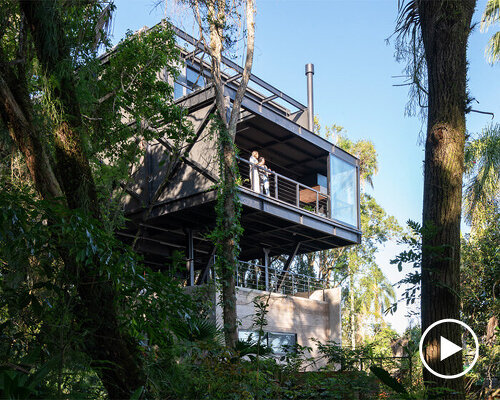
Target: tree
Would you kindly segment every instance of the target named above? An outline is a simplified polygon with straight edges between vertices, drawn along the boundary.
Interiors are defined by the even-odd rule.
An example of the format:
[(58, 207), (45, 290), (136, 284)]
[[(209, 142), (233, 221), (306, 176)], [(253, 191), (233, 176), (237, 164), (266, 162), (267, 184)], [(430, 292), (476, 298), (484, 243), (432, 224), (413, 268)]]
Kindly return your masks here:
[[(475, 0), (459, 1), (430, 1), (412, 0), (401, 4), (396, 32), (403, 41), (409, 38), (414, 50), (423, 50), (424, 67), (427, 89), (419, 82), (412, 78), (413, 87), (417, 86), (418, 93), (427, 97), (427, 132), (425, 146), (424, 179), (423, 225), (436, 227), (436, 233), (432, 236), (424, 235), (422, 246), (422, 286), (421, 307), (422, 329), (443, 318), (460, 318), (460, 233), (462, 178), (464, 170), (465, 114), (469, 109), (466, 83), (467, 67), (466, 52), (468, 39), (471, 29), (471, 20), (475, 5)], [(456, 343), (461, 343), (461, 329), (453, 324), (445, 324), (432, 330), (424, 356), (430, 367), (443, 374), (462, 370), (462, 358), (457, 356), (439, 362), (439, 337), (444, 336)], [(424, 380), (456, 391), (443, 398), (463, 398), (463, 379), (441, 380), (424, 369)], [(418, 54), (412, 53), (410, 62), (423, 60)], [(435, 251), (436, 247), (443, 250), (438, 256)], [(418, 70), (421, 64), (412, 70)]]
[[(484, 32), (488, 31), (489, 27), (495, 24), (500, 22), (500, 0), (488, 0), (485, 10), (482, 17), (481, 24), (481, 31)], [(500, 60), (500, 30), (491, 36), (486, 53), (488, 61), (492, 64)]]
[[(211, 59), (211, 69), (210, 74), (215, 90), (216, 104), (219, 122), (215, 128), (218, 138), (220, 158), (220, 181), (218, 191), (217, 220), (217, 227), (213, 235), (217, 258), (216, 263), (222, 285), (222, 300), (225, 340), (228, 347), (234, 348), (238, 340), (236, 306), (235, 274), (239, 251), (239, 238), (241, 234), (241, 227), (239, 223), (240, 207), (237, 191), (238, 170), (236, 160), (235, 143), (236, 129), (240, 114), (241, 105), (250, 78), (253, 60), (255, 33), (255, 25), (254, 21), (255, 7), (253, 0), (239, 0), (235, 2), (224, 0), (186, 0), (191, 5), (200, 30), (200, 41), (206, 48)], [(235, 97), (230, 105), (230, 99), (225, 96), (222, 72), (222, 57), (231, 45), (231, 32), (235, 30), (242, 17), (239, 12), (240, 7), (244, 7), (244, 19), (246, 23), (246, 53), (244, 66)]]
[[(56, 281), (55, 286), (74, 303), (73, 314), (81, 334), (83, 350), (91, 360), (91, 365), (98, 374), (110, 398), (127, 398), (146, 382), (137, 341), (121, 320), (120, 294), (123, 287), (115, 274), (119, 269), (113, 269), (114, 250), (120, 252), (112, 240), (112, 228), (104, 234), (97, 227), (110, 227), (109, 192), (101, 190), (102, 179), (96, 179), (95, 171), (102, 172), (113, 167), (128, 169), (139, 154), (133, 138), (141, 125), (166, 126), (157, 135), (161, 136), (182, 125), (182, 112), (172, 106), (172, 89), (165, 83), (159, 82), (155, 74), (166, 66), (172, 74), (175, 68), (169, 67), (178, 58), (172, 33), (166, 24), (149, 35), (142, 35), (150, 52), (136, 51), (121, 59), (123, 65), (112, 64), (108, 73), (115, 72), (114, 78), (106, 76), (96, 52), (97, 45), (104, 40), (103, 22), (109, 20), (110, 8), (99, 2), (80, 4), (50, 0), (41, 2), (25, 1), (10, 1), (1, 3), (0, 42), (0, 112), (3, 131), (8, 132), (13, 147), (22, 153), (30, 183), (30, 195), (44, 201), (33, 206), (26, 197), (19, 203), (7, 198), (11, 206), (26, 205), (23, 222), (43, 231), (46, 242), (41, 251), (49, 255), (51, 267), (63, 266), (64, 285)], [(33, 271), (42, 261), (30, 258), (19, 260), (6, 248), (8, 270)], [(120, 269), (135, 268), (130, 254), (123, 250), (121, 259), (130, 262), (116, 264)], [(104, 166), (99, 162), (103, 156), (110, 156), (115, 163)], [(111, 193), (121, 179), (115, 176), (111, 185)], [(133, 120), (131, 125), (123, 122), (124, 114)], [(141, 37), (126, 43), (139, 46)], [(151, 132), (143, 130), (145, 138), (151, 137)], [(175, 129), (181, 135), (186, 129)], [(120, 60), (118, 48), (115, 59)], [(30, 242), (20, 240), (27, 247)]]
[(374, 316), (374, 322), (380, 322), (381, 317), (382, 305), (394, 297), (394, 292), (391, 286), (376, 263), (375, 256), (378, 250), (378, 246), (399, 235), (401, 229), (395, 218), (387, 214), (371, 195), (363, 193), (361, 197), (361, 207), (360, 211), (361, 221), (361, 227), (363, 234), (362, 243), (345, 250), (339, 260), (340, 264), (344, 266), (348, 287), (346, 288), (348, 312), (347, 321), (344, 325), (350, 338), (352, 347), (356, 347), (356, 332)]
[(488, 126), (484, 129), (478, 138), (467, 142), (465, 149), (465, 176), (467, 180), (466, 186), (464, 192), (464, 208), (466, 220), (470, 223), (473, 230), (479, 230), (495, 224), (494, 217), (498, 215), (499, 210), (500, 182), (500, 124), (496, 124)]
[(461, 271), (463, 316), (465, 321), (474, 331), (484, 335), (484, 344), (479, 351), (479, 360), (475, 368), (474, 381), (482, 384), (476, 395), (486, 397), (493, 391), (493, 378), (499, 374), (500, 350), (500, 338), (496, 332), (500, 310), (498, 299), (500, 295), (500, 254), (499, 250), (500, 232), (500, 124), (486, 126), (477, 138), (468, 141), (465, 149), (466, 183), (464, 194), (464, 210), (467, 220), (471, 226), (471, 232), (462, 238), (462, 256)]
[[(378, 250), (378, 246), (399, 235), (401, 229), (395, 218), (387, 214), (371, 195), (363, 192), (360, 199), (360, 205), (361, 229), (363, 233), (361, 244), (353, 247), (323, 251), (319, 252), (318, 257), (320, 278), (336, 286), (345, 285), (344, 290), (345, 306), (349, 311), (343, 315), (345, 320), (343, 324), (346, 334), (350, 339), (352, 348), (356, 348), (356, 333), (365, 329), (370, 322), (381, 322), (383, 305), (389, 305), (390, 300), (394, 298), (394, 290), (376, 263), (375, 255)], [(352, 141), (345, 136), (344, 128), (336, 125), (322, 127), (316, 117), (315, 124), (317, 134), (321, 133), (326, 137), (335, 141), (337, 146), (354, 155), (359, 159), (361, 185), (363, 190), (367, 182), (373, 187), (372, 177), (378, 172), (377, 154), (372, 142), (365, 140)]]

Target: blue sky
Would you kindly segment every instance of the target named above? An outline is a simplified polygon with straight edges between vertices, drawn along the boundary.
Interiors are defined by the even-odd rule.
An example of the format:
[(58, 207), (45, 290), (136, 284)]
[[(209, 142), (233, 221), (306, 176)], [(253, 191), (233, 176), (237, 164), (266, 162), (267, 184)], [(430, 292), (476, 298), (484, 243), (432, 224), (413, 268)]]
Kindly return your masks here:
[[(402, 73), (403, 66), (394, 60), (394, 44), (387, 45), (385, 41), (393, 32), (397, 13), (397, 0), (344, 1), (328, 0), (256, 0), (257, 7), (256, 24), (256, 43), (253, 73), (306, 105), (306, 82), (303, 65), (310, 62), (315, 64), (314, 86), (315, 112), (323, 125), (337, 124), (345, 128), (350, 139), (370, 139), (378, 152), (379, 172), (374, 181), (374, 188), (371, 192), (388, 213), (395, 216), (402, 225), (409, 219), (421, 221), (423, 182), (423, 157), (422, 134), (426, 128), (417, 117), (404, 117), (404, 110), (408, 97), (407, 88), (392, 86), (401, 81), (391, 77)], [(492, 32), (480, 33), (478, 25), (470, 37), (468, 54), (469, 62), (469, 88), (471, 95), (479, 101), (473, 108), (495, 113), (494, 122), (500, 122), (500, 63), (493, 67), (486, 63), (484, 49)], [(117, 2), (113, 32), (116, 43), (128, 29), (134, 31), (144, 26), (152, 26), (164, 17), (164, 3), (155, 8), (156, 0), (122, 0)], [(388, 262), (399, 252), (397, 245), (389, 244), (379, 254), (378, 261), (393, 284), (402, 277)], [(467, 128), (470, 134), (478, 132), (492, 120), (490, 116), (472, 113), (467, 118)], [(173, 19), (189, 32), (194, 26), (178, 7)], [(402, 331), (407, 324), (401, 311), (389, 320), (398, 331)], [(474, 21), (479, 22), (486, 0), (479, 0)]]

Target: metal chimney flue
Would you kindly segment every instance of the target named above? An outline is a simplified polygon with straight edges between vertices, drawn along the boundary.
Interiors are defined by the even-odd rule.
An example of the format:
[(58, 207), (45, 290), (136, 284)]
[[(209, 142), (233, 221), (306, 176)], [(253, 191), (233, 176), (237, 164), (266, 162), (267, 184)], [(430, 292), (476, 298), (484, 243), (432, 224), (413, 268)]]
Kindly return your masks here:
[(307, 98), (308, 104), (307, 102), (308, 108), (308, 129), (313, 132), (314, 126), (314, 110), (313, 87), (314, 64), (309, 63), (305, 65), (305, 72), (307, 79)]

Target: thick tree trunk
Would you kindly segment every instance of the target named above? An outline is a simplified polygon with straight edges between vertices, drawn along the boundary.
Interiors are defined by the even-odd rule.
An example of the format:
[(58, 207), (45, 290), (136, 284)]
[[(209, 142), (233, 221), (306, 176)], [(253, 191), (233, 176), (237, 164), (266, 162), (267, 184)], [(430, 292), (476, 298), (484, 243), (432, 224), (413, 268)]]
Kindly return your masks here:
[[(424, 234), (422, 245), (422, 287), (421, 306), (422, 332), (435, 321), (447, 318), (460, 319), (460, 230), (465, 131), (465, 116), (467, 100), (466, 83), (467, 64), (466, 52), (471, 20), (476, 0), (458, 1), (418, 1), (418, 7), (428, 72), (428, 122), (425, 152), (423, 218), (424, 226), (435, 227), (435, 232)], [(457, 344), (461, 343), (462, 328), (455, 324), (445, 324), (431, 330), (424, 353), (426, 361), (434, 371), (447, 375), (456, 374), (462, 371), (463, 362), (461, 353), (439, 362), (439, 344), (441, 335)], [(447, 380), (436, 377), (424, 368), (424, 380), (434, 382), (436, 386), (450, 388), (458, 393), (439, 395), (440, 399), (463, 399), (464, 379)]]

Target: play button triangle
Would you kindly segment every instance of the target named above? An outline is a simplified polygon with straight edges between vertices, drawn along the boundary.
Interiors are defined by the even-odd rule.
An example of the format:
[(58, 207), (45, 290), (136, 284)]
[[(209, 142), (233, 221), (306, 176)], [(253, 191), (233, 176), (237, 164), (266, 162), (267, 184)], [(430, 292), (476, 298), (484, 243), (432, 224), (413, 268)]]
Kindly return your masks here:
[(445, 338), (441, 336), (440, 339), (440, 361), (442, 361), (445, 359), (462, 350), (462, 348)]

